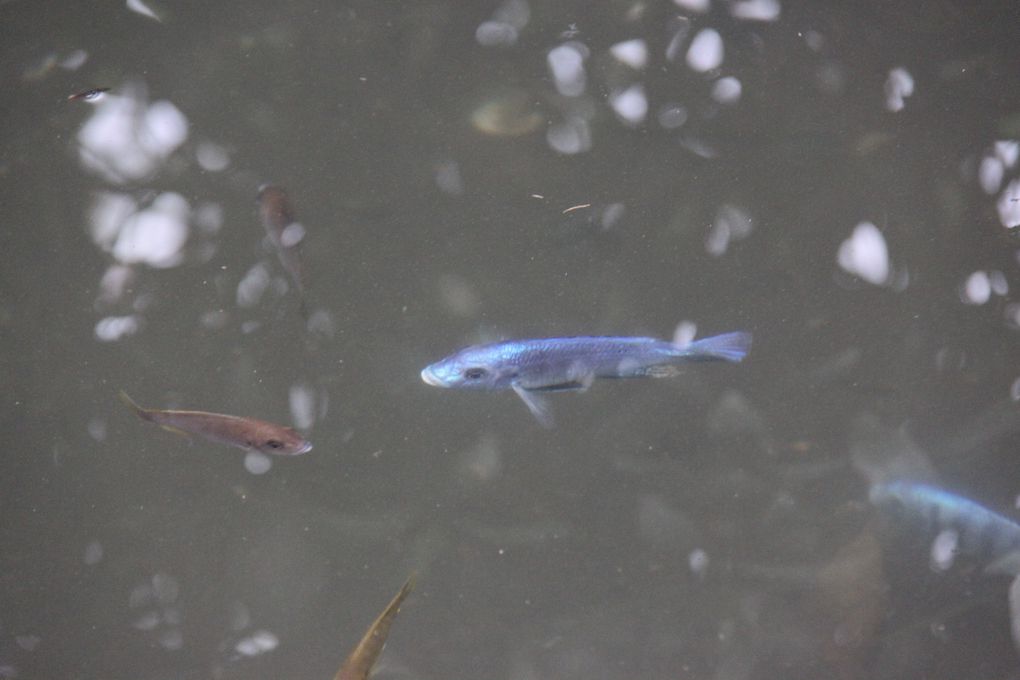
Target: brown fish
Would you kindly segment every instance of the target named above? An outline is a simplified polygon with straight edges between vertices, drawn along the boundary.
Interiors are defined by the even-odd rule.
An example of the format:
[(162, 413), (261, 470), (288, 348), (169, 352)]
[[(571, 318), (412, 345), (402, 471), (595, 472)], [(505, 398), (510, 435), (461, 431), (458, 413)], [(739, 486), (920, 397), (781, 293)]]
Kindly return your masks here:
[(306, 286), (305, 273), (300, 253), (300, 244), (304, 234), (303, 228), (296, 220), (286, 193), (281, 187), (266, 184), (260, 187), (257, 200), (260, 217), (267, 234), (277, 251), (281, 264), (291, 277), (300, 295), (304, 295)]
[(312, 444), (291, 428), (256, 419), (197, 411), (146, 409), (137, 404), (122, 390), (119, 396), (141, 419), (158, 424), (165, 429), (184, 435), (194, 434), (215, 442), (237, 447), (246, 450), (256, 450), (268, 454), (293, 456), (305, 453), (312, 449)]
[(412, 574), (383, 611), (370, 626), (356, 647), (343, 664), (333, 680), (367, 680), (384, 646), (394, 619), (399, 611), (401, 604), (414, 588), (416, 574)]

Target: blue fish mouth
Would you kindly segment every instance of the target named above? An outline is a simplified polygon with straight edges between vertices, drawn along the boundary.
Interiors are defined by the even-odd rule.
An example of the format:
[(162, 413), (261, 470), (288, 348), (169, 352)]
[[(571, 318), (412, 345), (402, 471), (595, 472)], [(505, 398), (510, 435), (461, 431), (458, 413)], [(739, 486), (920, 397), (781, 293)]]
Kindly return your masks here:
[(428, 366), (421, 371), (421, 377), (424, 382), (429, 385), (439, 387), (445, 387), (445, 384), (435, 373), (432, 366)]

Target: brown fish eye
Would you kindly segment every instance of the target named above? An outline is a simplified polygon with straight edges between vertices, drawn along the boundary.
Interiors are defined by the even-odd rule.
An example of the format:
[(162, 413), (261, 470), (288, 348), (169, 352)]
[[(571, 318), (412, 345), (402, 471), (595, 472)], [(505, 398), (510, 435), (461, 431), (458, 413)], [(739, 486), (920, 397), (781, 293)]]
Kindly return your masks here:
[(481, 378), (486, 375), (485, 369), (476, 367), (465, 370), (464, 375), (466, 379), (471, 380), (476, 380)]
[(266, 445), (273, 449), (277, 449), (282, 448), (283, 444), (277, 440), (267, 440)]

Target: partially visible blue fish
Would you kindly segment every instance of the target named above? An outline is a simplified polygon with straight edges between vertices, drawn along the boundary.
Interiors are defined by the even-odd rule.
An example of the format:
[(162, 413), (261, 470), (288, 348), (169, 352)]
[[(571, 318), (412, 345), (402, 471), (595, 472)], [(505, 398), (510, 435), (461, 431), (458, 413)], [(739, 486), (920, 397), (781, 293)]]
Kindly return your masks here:
[(887, 512), (899, 510), (905, 517), (914, 521), (913, 529), (928, 536), (951, 531), (955, 541), (954, 550), (984, 564), (984, 572), (992, 574), (1020, 575), (1020, 524), (971, 500), (929, 484), (900, 480), (880, 482), (870, 490), (870, 501)]
[(734, 332), (700, 340), (684, 345), (648, 337), (579, 337), (515, 340), (469, 347), (426, 367), (420, 374), (424, 382), (436, 387), (484, 390), (513, 389), (543, 426), (551, 426), (552, 420), (548, 406), (540, 396), (543, 392), (586, 389), (598, 378), (670, 377), (679, 374), (681, 364), (702, 361), (740, 362), (750, 350), (752, 335), (746, 332)]

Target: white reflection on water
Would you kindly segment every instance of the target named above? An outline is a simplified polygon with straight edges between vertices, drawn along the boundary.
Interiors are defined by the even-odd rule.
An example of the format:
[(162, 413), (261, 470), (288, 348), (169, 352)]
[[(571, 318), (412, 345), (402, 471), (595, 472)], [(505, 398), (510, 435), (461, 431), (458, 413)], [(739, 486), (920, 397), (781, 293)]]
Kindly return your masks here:
[(1010, 229), (1020, 227), (1020, 179), (1014, 179), (1002, 192), (996, 204), (1000, 221), (1003, 226)]
[(780, 18), (781, 8), (779, 0), (738, 0), (730, 4), (730, 12), (732, 16), (739, 19), (768, 22), (776, 21)]
[(702, 73), (718, 68), (722, 64), (724, 57), (724, 48), (721, 36), (715, 29), (705, 28), (696, 34), (690, 45), (686, 57), (686, 63), (694, 71)]
[(714, 83), (712, 90), (712, 96), (714, 100), (722, 104), (734, 104), (738, 102), (742, 93), (742, 86), (740, 81), (736, 77), (728, 76), (720, 79)]
[(676, 5), (682, 8), (693, 12), (704, 13), (710, 9), (710, 0), (673, 0)]
[(722, 204), (717, 211), (716, 217), (705, 239), (706, 252), (717, 257), (723, 255), (727, 250), (731, 242), (741, 240), (749, 236), (753, 229), (753, 221), (749, 213), (741, 207), (729, 204)]
[(274, 650), (279, 645), (279, 640), (277, 636), (271, 632), (266, 630), (259, 630), (237, 642), (235, 646), (235, 651), (242, 656), (251, 657), (260, 655)]
[(143, 179), (153, 174), (187, 138), (189, 125), (185, 116), (170, 101), (162, 100), (146, 105), (143, 89), (139, 86), (125, 87), (125, 94), (111, 94), (98, 101), (93, 113), (80, 129), (78, 135), (80, 161), (83, 167), (111, 182), (120, 184)]
[(848, 272), (874, 285), (885, 285), (889, 280), (890, 269), (888, 249), (883, 236), (876, 226), (869, 222), (862, 222), (855, 227), (851, 236), (840, 245), (837, 256), (838, 265)]
[(481, 23), (476, 30), (475, 34), (476, 42), (485, 47), (509, 47), (516, 43), (520, 33), (527, 24), (530, 18), (530, 8), (526, 0), (505, 0), (494, 12), (492, 18)]
[(905, 105), (905, 99), (911, 96), (914, 91), (914, 80), (912, 76), (905, 68), (898, 67), (891, 70), (888, 75), (885, 85), (886, 107), (889, 111), (897, 112), (903, 109)]
[(584, 67), (584, 61), (588, 55), (588, 49), (583, 44), (575, 42), (569, 42), (554, 48), (548, 53), (547, 58), (549, 69), (553, 77), (556, 88), (562, 95), (572, 97), (580, 95), (585, 91), (586, 83), (586, 75)]
[(140, 323), (138, 317), (134, 315), (126, 316), (111, 316), (105, 317), (97, 322), (94, 330), (95, 336), (98, 340), (105, 342), (113, 342), (135, 334), (140, 328)]
[(969, 276), (961, 288), (960, 293), (961, 300), (966, 304), (979, 305), (985, 304), (990, 298), (992, 291), (992, 287), (990, 279), (987, 273), (983, 271), (976, 271)]
[(258, 451), (248, 451), (245, 456), (244, 461), (244, 467), (250, 474), (257, 475), (262, 475), (268, 472), (272, 467), (272, 460), (264, 454)]
[(618, 60), (636, 70), (644, 69), (647, 64), (648, 58), (648, 50), (647, 43), (642, 39), (633, 39), (621, 42), (615, 44), (610, 47), (610, 53)]
[(638, 125), (644, 122), (648, 109), (648, 103), (644, 88), (640, 83), (629, 86), (624, 90), (611, 93), (609, 100), (611, 106), (619, 118), (628, 125)]
[(149, 208), (137, 212), (127, 218), (121, 225), (118, 236), (113, 246), (113, 255), (122, 263), (143, 263), (153, 267), (162, 268), (176, 266), (182, 259), (181, 251), (188, 238), (188, 218), (190, 210), (189, 204), (181, 195), (171, 192), (158, 195)]

